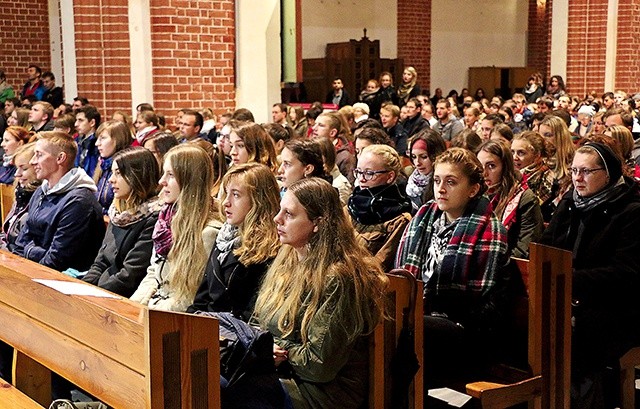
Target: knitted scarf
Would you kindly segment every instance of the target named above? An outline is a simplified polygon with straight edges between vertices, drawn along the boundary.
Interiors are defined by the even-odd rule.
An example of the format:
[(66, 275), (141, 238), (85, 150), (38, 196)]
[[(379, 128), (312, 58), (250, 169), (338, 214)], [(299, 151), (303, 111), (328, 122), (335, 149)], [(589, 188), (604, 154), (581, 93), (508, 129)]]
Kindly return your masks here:
[(231, 251), (240, 246), (241, 237), (239, 235), (239, 231), (238, 227), (225, 222), (216, 237), (216, 247), (219, 252), (218, 257), (218, 262), (222, 264)]
[(156, 254), (165, 258), (167, 257), (172, 245), (171, 221), (177, 210), (175, 204), (164, 204), (160, 212), (152, 234), (152, 238)]
[(542, 163), (536, 164), (534, 163), (520, 170), (523, 177), (523, 182), (526, 182), (529, 187), (538, 198), (540, 204), (545, 203), (551, 196), (553, 188), (554, 174), (546, 164)]
[(348, 203), (348, 210), (351, 217), (359, 223), (366, 225), (373, 225), (389, 221), (403, 213), (411, 211), (411, 205), (407, 199), (401, 192), (396, 184), (376, 186), (372, 188), (364, 189), (357, 187), (349, 198)]
[(125, 227), (135, 223), (142, 219), (147, 217), (155, 212), (159, 212), (161, 208), (160, 202), (158, 201), (157, 196), (144, 202), (135, 208), (130, 210), (126, 210), (121, 212), (117, 210), (115, 204), (111, 205), (108, 213), (110, 220), (110, 222), (119, 227)]
[(426, 175), (422, 175), (416, 168), (410, 176), (407, 182), (406, 192), (409, 197), (419, 197), (423, 194), (425, 189), (429, 186), (433, 173)]
[[(459, 218), (451, 239), (446, 248), (439, 272), (434, 273), (428, 284), (433, 291), (452, 290), (459, 292), (469, 291), (485, 295), (496, 283), (495, 274), (501, 258), (507, 254), (507, 239), (505, 229), (492, 212), (489, 200), (483, 196), (468, 203), (463, 215)], [(420, 279), (425, 272), (427, 251), (432, 239), (434, 223), (442, 213), (434, 201), (421, 208), (411, 221), (404, 233), (397, 251), (396, 266), (406, 269)]]

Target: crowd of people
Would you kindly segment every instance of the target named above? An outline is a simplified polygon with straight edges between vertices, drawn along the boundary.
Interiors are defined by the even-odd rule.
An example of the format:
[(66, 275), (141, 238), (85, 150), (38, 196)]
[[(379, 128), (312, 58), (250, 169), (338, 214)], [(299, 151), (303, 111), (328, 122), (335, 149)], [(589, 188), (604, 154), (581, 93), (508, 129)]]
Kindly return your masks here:
[[(273, 355), (289, 408), (360, 407), (367, 397), (366, 337), (385, 316), (384, 293), (387, 282), (384, 272), (396, 267), (407, 269), (424, 283), (425, 390), (459, 383), (508, 349), (510, 306), (527, 291), (509, 256), (527, 258), (530, 242), (544, 243), (573, 251), (573, 317), (572, 398), (574, 407), (603, 407), (617, 398), (607, 383), (607, 369), (631, 347), (640, 345), (640, 310), (634, 300), (640, 280), (639, 242), (633, 239), (640, 213), (640, 128), (636, 106), (640, 93), (631, 97), (622, 91), (579, 97), (568, 95), (562, 77), (552, 75), (547, 87), (538, 73), (509, 98), (487, 98), (484, 90), (426, 94), (419, 88), (417, 70), (407, 66), (397, 87), (388, 71), (368, 81), (357, 102), (350, 100), (341, 78), (334, 79), (324, 105), (318, 101), (305, 108), (273, 103), (271, 124), (256, 124), (252, 112), (243, 108), (217, 116), (208, 108), (179, 110), (171, 127), (149, 103), (138, 104), (135, 120), (124, 112), (113, 112), (108, 120), (82, 96), (66, 106), (52, 73), (31, 65), (28, 80), (17, 97), (0, 71), (0, 98), (3, 159), (0, 182), (15, 185), (15, 203), (1, 228), (0, 247), (154, 309), (193, 313), (226, 312), (271, 332), (274, 338)], [(10, 379), (10, 348), (0, 345), (0, 377)], [(472, 356), (479, 345), (486, 354)], [(58, 387), (53, 390), (63, 396), (67, 390)]]

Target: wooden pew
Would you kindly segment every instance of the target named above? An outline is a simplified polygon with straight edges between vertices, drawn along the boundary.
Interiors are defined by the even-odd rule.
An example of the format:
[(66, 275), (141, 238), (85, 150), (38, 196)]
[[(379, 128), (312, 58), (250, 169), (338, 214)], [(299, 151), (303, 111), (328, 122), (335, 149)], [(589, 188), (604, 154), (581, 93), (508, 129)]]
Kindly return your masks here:
[[(403, 324), (403, 315), (407, 317), (415, 335), (414, 346), (420, 367), (413, 379), (409, 392), (409, 408), (416, 409), (423, 409), (423, 309), (422, 282), (418, 282), (410, 273), (405, 270), (396, 269), (387, 274), (389, 281), (387, 296), (389, 302), (391, 319), (379, 324), (370, 338), (370, 376), (369, 409), (380, 409), (397, 408), (397, 402), (392, 402), (392, 385), (391, 362)], [(410, 309), (411, 304), (414, 308)]]
[(620, 382), (621, 388), (620, 395), (622, 408), (627, 409), (625, 408), (635, 409), (635, 402), (636, 388), (635, 384), (636, 378), (636, 367), (640, 366), (640, 347), (635, 347), (630, 350), (621, 357), (620, 361)]
[[(207, 408), (220, 409), (218, 321), (207, 317), (150, 310), (127, 299), (115, 299), (73, 295), (67, 295), (31, 280), (35, 278), (78, 282), (58, 272), (6, 252), (0, 251), (0, 338), (17, 349), (14, 359), (14, 385), (25, 395), (43, 407), (48, 407), (50, 400), (50, 372), (56, 372), (98, 399), (115, 408), (163, 408), (168, 409)], [(27, 398), (17, 393), (3, 394), (0, 390), (0, 407), (23, 407), (11, 405), (12, 399)]]
[(567, 251), (532, 243), (530, 247), (530, 260), (527, 265), (529, 303), (528, 320), (528, 378), (520, 381), (508, 384), (492, 382), (477, 382), (466, 385), (467, 394), (479, 399), (483, 408), (492, 409), (506, 408), (524, 402), (534, 402), (529, 407), (548, 409), (569, 409), (570, 405), (571, 314), (571, 283), (572, 253)]
[(13, 185), (0, 184), (0, 221), (3, 225), (5, 219), (14, 203), (15, 197), (14, 189)]

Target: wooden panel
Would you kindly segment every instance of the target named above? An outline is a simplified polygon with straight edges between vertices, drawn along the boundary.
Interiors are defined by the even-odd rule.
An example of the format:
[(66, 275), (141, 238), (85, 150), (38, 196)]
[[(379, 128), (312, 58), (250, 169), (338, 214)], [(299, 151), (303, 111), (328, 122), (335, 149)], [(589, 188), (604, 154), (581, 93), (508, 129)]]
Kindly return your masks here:
[(4, 223), (6, 217), (10, 210), (13, 205), (15, 197), (14, 189), (13, 185), (0, 184), (0, 212), (1, 220), (0, 218), (1, 223)]
[[(140, 373), (144, 371), (146, 357), (140, 355), (137, 345), (144, 345), (144, 329), (141, 325), (140, 306), (126, 299), (122, 299), (116, 304), (113, 299), (90, 297), (71, 297), (43, 285), (34, 285), (30, 278), (36, 278), (69, 281), (77, 281), (63, 274), (9, 253), (0, 251), (0, 300), (8, 305), (19, 306), (20, 310), (27, 315), (37, 317), (44, 326), (55, 328), (91, 348), (108, 355), (122, 364), (135, 370)], [(96, 337), (97, 332), (105, 336)]]
[(326, 84), (326, 67), (324, 58), (320, 58), (316, 59), (303, 59), (303, 79), (307, 95), (307, 101), (311, 102), (316, 101), (324, 102), (326, 94), (330, 88), (330, 84)]
[(0, 378), (0, 402), (3, 402), (4, 407), (8, 408), (31, 409), (43, 409), (45, 406), (39, 404), (27, 396), (19, 390)]

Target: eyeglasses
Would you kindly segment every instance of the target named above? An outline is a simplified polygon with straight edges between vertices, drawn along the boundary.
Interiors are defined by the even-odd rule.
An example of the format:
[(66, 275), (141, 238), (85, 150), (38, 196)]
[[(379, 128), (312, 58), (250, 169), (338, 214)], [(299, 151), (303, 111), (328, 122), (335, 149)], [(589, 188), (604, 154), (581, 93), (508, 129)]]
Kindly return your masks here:
[(386, 170), (375, 171), (367, 170), (362, 170), (357, 168), (353, 170), (353, 173), (356, 179), (358, 179), (362, 177), (365, 181), (369, 181), (378, 176), (376, 175), (387, 173), (390, 171)]
[(604, 168), (595, 168), (591, 169), (583, 168), (570, 168), (572, 175), (577, 176), (581, 174), (586, 177), (587, 177), (600, 170), (604, 170)]

